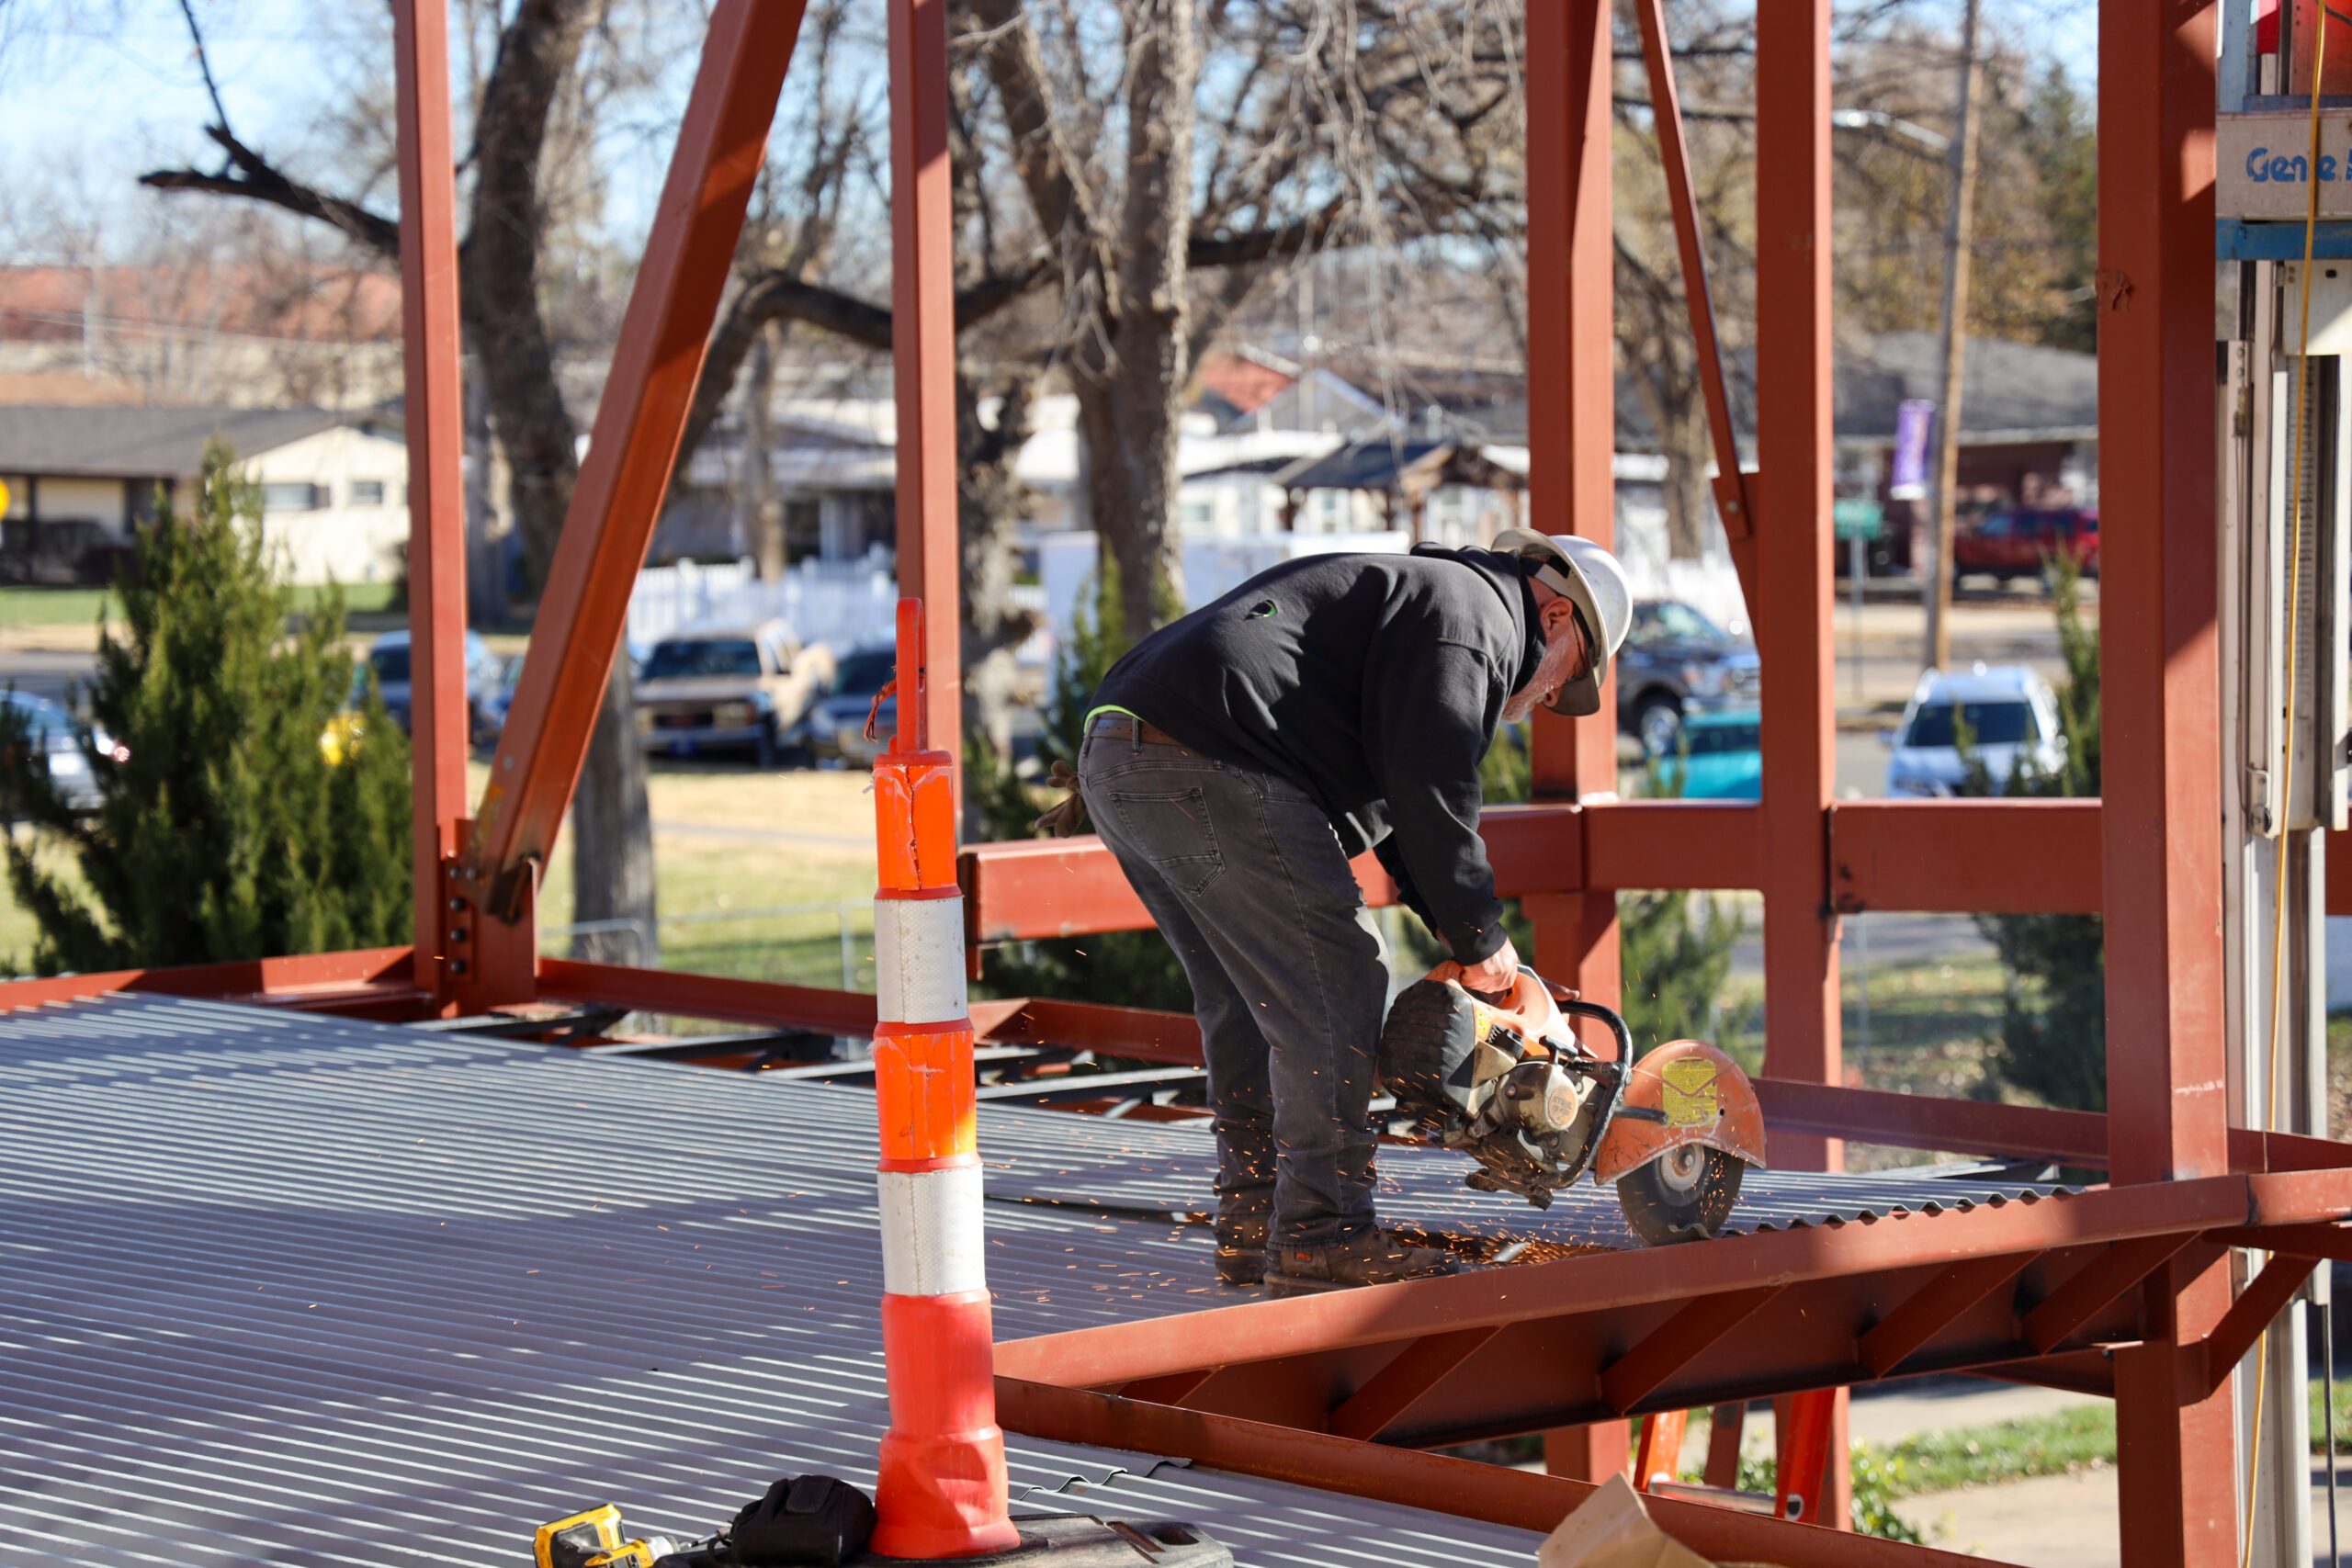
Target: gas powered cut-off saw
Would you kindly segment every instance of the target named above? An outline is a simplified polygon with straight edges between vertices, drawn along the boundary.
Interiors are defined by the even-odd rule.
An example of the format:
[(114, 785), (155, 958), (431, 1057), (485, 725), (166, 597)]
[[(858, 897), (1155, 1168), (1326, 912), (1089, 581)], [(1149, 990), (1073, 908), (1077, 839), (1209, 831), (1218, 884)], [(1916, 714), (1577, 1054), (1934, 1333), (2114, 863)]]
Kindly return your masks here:
[[(1589, 1171), (1596, 1183), (1613, 1183), (1630, 1228), (1648, 1246), (1713, 1236), (1733, 1213), (1746, 1166), (1764, 1166), (1763, 1117), (1752, 1086), (1735, 1061), (1712, 1045), (1686, 1039), (1659, 1046), (1635, 1063), (1630, 1032), (1621, 1014), (1521, 970), (1508, 994), (1487, 998), (1461, 985), (1462, 967), (1449, 961), (1397, 996), (1387, 1018), (1378, 1051), (1377, 1074), (1404, 1113), (1416, 1117), (1426, 1142), (1471, 1154), (1480, 1166), (1464, 1179), (1473, 1190), (1517, 1192), (1539, 1209)], [(1602, 1061), (1577, 1040), (1567, 1016), (1601, 1021), (1616, 1038), (1617, 1060)]]

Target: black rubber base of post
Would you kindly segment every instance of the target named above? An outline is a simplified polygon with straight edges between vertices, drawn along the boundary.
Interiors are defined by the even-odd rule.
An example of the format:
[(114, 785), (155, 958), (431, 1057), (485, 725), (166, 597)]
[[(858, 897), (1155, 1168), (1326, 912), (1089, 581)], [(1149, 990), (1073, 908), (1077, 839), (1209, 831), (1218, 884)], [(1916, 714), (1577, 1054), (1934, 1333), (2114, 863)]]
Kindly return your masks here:
[[(1053, 1568), (1233, 1568), (1232, 1552), (1193, 1526), (1167, 1519), (1106, 1520), (1084, 1515), (1014, 1518), (1022, 1541), (1020, 1548), (1001, 1553), (952, 1560), (960, 1568), (1019, 1568), (1049, 1561)], [(913, 1560), (863, 1553), (850, 1561), (849, 1568), (890, 1568), (917, 1562), (945, 1562), (950, 1560)]]

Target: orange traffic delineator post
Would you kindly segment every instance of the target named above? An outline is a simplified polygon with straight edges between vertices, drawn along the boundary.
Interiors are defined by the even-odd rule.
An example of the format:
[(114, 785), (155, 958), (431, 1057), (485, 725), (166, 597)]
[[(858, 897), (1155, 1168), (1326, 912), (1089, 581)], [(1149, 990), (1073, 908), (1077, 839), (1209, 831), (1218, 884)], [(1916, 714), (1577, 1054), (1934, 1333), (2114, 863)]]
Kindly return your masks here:
[(955, 773), (949, 753), (924, 750), (924, 649), (921, 601), (906, 597), (898, 605), (897, 733), (873, 763), (880, 867), (875, 910), (877, 1020), (873, 1044), (880, 1131), (878, 1174), (885, 1280), (881, 1325), (892, 1424), (881, 1445), (873, 1552), (910, 1560), (967, 1557), (1015, 1550), (1022, 1542), (1009, 1517), (1004, 1438), (995, 1420), (990, 1296), (985, 1281), (981, 1170), (977, 1155), (973, 1040), (965, 976), (963, 898), (956, 879)]

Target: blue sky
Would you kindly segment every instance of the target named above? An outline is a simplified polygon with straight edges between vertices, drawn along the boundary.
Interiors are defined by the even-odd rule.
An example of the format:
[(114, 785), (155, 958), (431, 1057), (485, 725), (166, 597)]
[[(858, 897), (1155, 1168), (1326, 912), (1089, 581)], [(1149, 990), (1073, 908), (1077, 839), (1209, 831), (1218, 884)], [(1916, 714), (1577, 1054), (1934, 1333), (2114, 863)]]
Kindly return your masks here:
[[(199, 130), (211, 115), (177, 6), (171, 0), (127, 0), (119, 10), (18, 1), (11, 11), (0, 56), (0, 96), (8, 109), (0, 118), (0, 152), (19, 197), (49, 176), (65, 180), (92, 195), (130, 197), (124, 186), (141, 170), (194, 157), (209, 147)], [(273, 131), (296, 130), (319, 102), (322, 79), (312, 7), (290, 0), (201, 1), (198, 6), (229, 112), (243, 135), (266, 141)]]
[[(141, 171), (195, 160), (207, 167), (218, 159), (200, 132), (210, 113), (176, 0), (0, 0), (0, 166), (12, 172), (0, 189), (0, 213), (51, 186), (100, 208), (109, 230), (128, 233), (147, 199), (131, 183)], [(305, 131), (357, 72), (390, 68), (351, 57), (349, 47), (321, 39), (321, 0), (194, 0), (229, 113), (240, 135), (281, 161), (299, 152)], [(1996, 36), (2031, 53), (2061, 59), (2086, 87), (2096, 81), (2096, 0), (1994, 0), (1986, 18)], [(634, 230), (657, 197), (667, 140), (624, 127), (607, 136), (612, 220), (620, 231)], [(382, 0), (356, 0), (349, 16), (376, 16)], [(673, 86), (682, 97), (690, 65), (683, 62)]]

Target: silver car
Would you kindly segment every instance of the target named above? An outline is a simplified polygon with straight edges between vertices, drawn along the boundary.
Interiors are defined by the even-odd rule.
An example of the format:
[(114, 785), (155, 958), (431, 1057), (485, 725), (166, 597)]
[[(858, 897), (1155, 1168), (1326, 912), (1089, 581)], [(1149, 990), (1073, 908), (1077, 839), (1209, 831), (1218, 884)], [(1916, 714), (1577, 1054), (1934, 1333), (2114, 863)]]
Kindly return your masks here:
[(1953, 795), (1967, 779), (1969, 767), (1959, 747), (1963, 731), (1996, 790), (2005, 787), (2026, 758), (2042, 773), (2054, 773), (2064, 763), (2065, 746), (2052, 688), (2039, 674), (2022, 666), (1988, 667), (1980, 663), (1964, 672), (1929, 671), (1921, 675), (1898, 728), (1881, 735), (1891, 749), (1885, 791), (1891, 796), (1930, 797)]
[(802, 648), (780, 620), (749, 626), (719, 626), (673, 634), (654, 645), (637, 677), (638, 724), (641, 744), (648, 750), (683, 757), (725, 751), (748, 752), (761, 768), (773, 767), (813, 702), (833, 682), (834, 667), (830, 650), (821, 644)]

